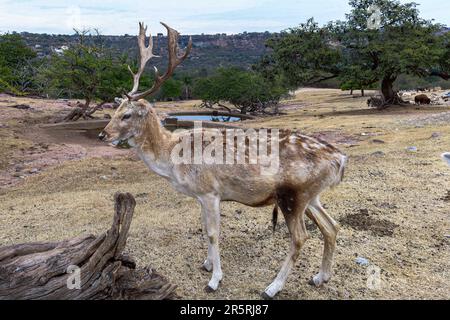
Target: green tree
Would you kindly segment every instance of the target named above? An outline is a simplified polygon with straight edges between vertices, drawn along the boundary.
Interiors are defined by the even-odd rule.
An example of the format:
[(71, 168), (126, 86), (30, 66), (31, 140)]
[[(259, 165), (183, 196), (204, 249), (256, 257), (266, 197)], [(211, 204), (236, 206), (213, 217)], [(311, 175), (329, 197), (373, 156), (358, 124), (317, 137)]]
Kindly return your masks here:
[(183, 87), (183, 98), (187, 100), (191, 98), (192, 96), (192, 88), (194, 81), (193, 77), (191, 75), (187, 74), (183, 74), (181, 77), (181, 79)]
[(273, 50), (272, 55), (264, 58), (266, 62), (265, 68), (272, 69), (272, 75), (281, 70), (287, 85), (293, 88), (305, 84), (309, 85), (338, 77), (342, 69), (342, 54), (341, 50), (337, 50), (335, 45), (333, 45), (333, 34), (326, 28), (321, 27), (311, 18), (306, 23), (302, 23), (299, 27), (290, 29), (267, 41), (267, 46)]
[[(403, 4), (396, 0), (350, 0), (352, 11), (346, 16), (346, 20), (333, 22), (320, 28), (312, 19), (296, 28), (291, 29), (268, 41), (268, 46), (273, 49), (273, 57), (277, 65), (291, 86), (310, 84), (333, 78), (339, 79), (341, 84), (367, 87), (378, 82), (385, 101), (398, 104), (401, 100), (394, 91), (394, 82), (402, 74), (424, 77), (435, 75), (447, 80), (449, 76), (449, 35), (439, 33), (443, 26), (421, 18), (415, 3)], [(374, 27), (369, 24), (375, 14), (377, 20)]]
[(175, 100), (180, 98), (182, 94), (183, 84), (183, 83), (184, 82), (170, 78), (162, 85), (160, 95), (160, 99), (169, 100)]
[(36, 56), (35, 52), (27, 46), (21, 36), (18, 34), (12, 33), (14, 34), (8, 34), (0, 35), (0, 90), (9, 92), (15, 94), (20, 94), (28, 88), (32, 81), (32, 69), (31, 62)]
[(245, 71), (234, 67), (218, 69), (216, 75), (205, 78), (201, 78), (196, 81), (194, 87), (194, 95), (202, 99), (207, 107), (211, 107), (216, 104), (225, 107), (221, 102), (229, 102), (243, 114), (250, 112), (263, 112), (267, 107), (276, 105), (282, 96), (286, 94), (287, 90), (268, 81), (260, 73), (249, 71)]
[[(107, 101), (112, 101), (115, 97), (123, 94), (127, 88), (131, 88), (132, 79), (127, 69), (127, 57), (114, 58), (111, 50), (104, 47), (98, 34), (92, 36), (85, 31), (78, 33), (79, 39), (78, 43), (72, 46), (61, 54), (54, 54), (51, 58), (48, 68), (43, 70), (42, 80), (48, 83), (46, 90), (50, 96), (62, 96), (72, 98), (80, 98), (86, 101), (80, 105), (65, 120), (76, 120), (80, 118), (90, 118), (95, 111)], [(95, 101), (100, 102), (96, 106), (90, 107), (91, 103)], [(142, 84), (145, 85), (148, 81), (144, 80)]]

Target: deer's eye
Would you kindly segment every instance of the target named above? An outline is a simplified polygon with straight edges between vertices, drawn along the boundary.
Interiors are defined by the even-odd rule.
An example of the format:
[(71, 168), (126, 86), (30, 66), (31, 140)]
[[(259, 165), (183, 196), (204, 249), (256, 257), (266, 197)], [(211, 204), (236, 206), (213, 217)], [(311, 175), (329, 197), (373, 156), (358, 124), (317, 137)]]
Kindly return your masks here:
[(122, 120), (126, 120), (130, 118), (131, 118), (131, 114), (125, 114), (124, 116), (123, 114)]

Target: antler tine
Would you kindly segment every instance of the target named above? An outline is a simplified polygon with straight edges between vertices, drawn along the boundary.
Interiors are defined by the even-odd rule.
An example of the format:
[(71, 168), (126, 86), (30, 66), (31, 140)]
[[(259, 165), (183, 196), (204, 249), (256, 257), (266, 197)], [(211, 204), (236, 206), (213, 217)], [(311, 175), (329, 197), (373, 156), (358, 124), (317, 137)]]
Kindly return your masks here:
[(192, 37), (190, 37), (185, 53), (180, 57), (178, 57), (178, 46), (179, 34), (177, 30), (170, 28), (166, 23), (160, 22), (167, 29), (168, 37), (168, 47), (169, 59), (167, 71), (161, 76), (160, 76), (157, 68), (155, 68), (155, 82), (151, 88), (139, 94), (132, 94), (132, 100), (138, 100), (143, 98), (156, 92), (162, 85), (173, 73), (177, 66), (183, 62), (187, 57), (191, 51), (192, 47)]
[(179, 32), (173, 29), (166, 24), (162, 22), (160, 23), (167, 29), (168, 35), (168, 39), (169, 61), (169, 67), (175, 68), (183, 61), (184, 61), (190, 52), (192, 47), (192, 38), (191, 36), (186, 50), (183, 56), (179, 58), (178, 55), (178, 48)]
[(135, 74), (128, 64), (128, 69), (133, 77), (133, 86), (132, 90), (128, 93), (129, 97), (136, 93), (139, 87), (139, 82), (143, 72), (144, 72), (146, 63), (152, 58), (159, 56), (153, 55), (153, 40), (151, 34), (149, 36), (149, 44), (147, 47), (145, 43), (146, 39), (147, 26), (145, 26), (143, 22), (139, 22), (139, 27), (138, 44), (140, 52), (140, 62), (138, 70)]

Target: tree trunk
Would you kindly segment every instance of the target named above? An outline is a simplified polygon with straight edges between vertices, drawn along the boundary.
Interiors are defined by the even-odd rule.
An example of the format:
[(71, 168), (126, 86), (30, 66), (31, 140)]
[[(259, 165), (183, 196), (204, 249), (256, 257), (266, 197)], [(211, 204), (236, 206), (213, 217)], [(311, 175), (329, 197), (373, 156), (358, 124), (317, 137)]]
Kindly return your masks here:
[(350, 95), (353, 95), (353, 91), (355, 90), (351, 89), (350, 91)]
[(89, 99), (91, 98), (86, 98), (85, 101), (84, 107), (82, 107), (86, 110), (89, 108), (91, 100)]
[(365, 95), (365, 90), (363, 89), (361, 89), (361, 94), (363, 98)]
[(394, 100), (396, 95), (393, 89), (393, 85), (396, 79), (396, 77), (394, 76), (385, 76), (382, 81), (381, 87), (381, 91), (384, 98), (386, 102), (389, 102)]
[(382, 81), (382, 86), (381, 91), (386, 104), (392, 104), (390, 105), (400, 104), (404, 104), (405, 102), (398, 96), (397, 92), (394, 91), (393, 86), (394, 83), (398, 76), (392, 75), (389, 76), (385, 76)]
[(106, 102), (104, 101), (97, 105), (91, 108), (89, 108), (90, 102), (91, 101), (87, 99), (85, 104), (78, 103), (76, 107), (63, 119), (64, 122), (75, 121), (76, 121), (81, 118), (85, 119), (86, 120), (95, 118), (92, 115), (103, 106)]
[(248, 110), (248, 107), (246, 106), (242, 106), (240, 110), (240, 113), (243, 114), (247, 114)]
[(5, 299), (37, 300), (42, 299), (58, 300), (75, 299), (169, 299), (174, 297), (174, 291), (176, 287), (149, 267), (142, 269), (136, 269), (136, 265), (133, 259), (122, 253), (125, 245), (135, 206), (135, 201), (131, 194), (117, 194), (115, 196), (115, 214), (112, 226), (107, 232), (97, 237), (90, 235), (54, 243), (33, 243), (14, 245), (0, 248), (0, 300)]

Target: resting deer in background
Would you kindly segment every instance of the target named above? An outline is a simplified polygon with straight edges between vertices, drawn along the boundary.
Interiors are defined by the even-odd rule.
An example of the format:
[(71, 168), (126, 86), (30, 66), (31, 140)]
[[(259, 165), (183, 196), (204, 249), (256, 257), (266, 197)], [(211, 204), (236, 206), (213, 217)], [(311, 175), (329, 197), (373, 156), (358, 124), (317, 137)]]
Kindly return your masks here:
[[(319, 273), (313, 277), (311, 283), (317, 286), (330, 281), (333, 256), (335, 250), (338, 225), (326, 212), (319, 201), (319, 196), (323, 191), (340, 183), (342, 179), (347, 157), (333, 146), (323, 141), (288, 130), (280, 130), (274, 150), (278, 150), (278, 165), (275, 172), (268, 175), (263, 173), (262, 164), (246, 163), (235, 164), (197, 163), (178, 163), (173, 160), (173, 151), (187, 137), (198, 136), (205, 137), (209, 134), (207, 129), (193, 129), (180, 132), (170, 132), (163, 127), (156, 112), (148, 102), (142, 98), (153, 95), (173, 73), (175, 69), (189, 54), (193, 43), (190, 39), (186, 52), (180, 58), (177, 54), (178, 32), (163, 24), (167, 28), (169, 60), (167, 71), (161, 76), (155, 67), (156, 80), (152, 87), (142, 93), (138, 93), (139, 81), (147, 62), (153, 57), (151, 36), (147, 47), (145, 44), (146, 30), (141, 22), (138, 42), (140, 50), (140, 66), (136, 73), (131, 72), (134, 79), (133, 89), (126, 96), (99, 138), (114, 145), (127, 141), (136, 151), (139, 156), (152, 171), (168, 180), (176, 190), (195, 199), (200, 203), (203, 227), (208, 239), (208, 253), (202, 267), (213, 274), (205, 290), (216, 291), (222, 278), (222, 273), (219, 249), (220, 201), (233, 201), (253, 207), (274, 206), (273, 217), (275, 222), (279, 206), (284, 216), (292, 239), (289, 253), (274, 281), (266, 288), (263, 294), (264, 298), (273, 298), (282, 288), (308, 236), (305, 226), (305, 215), (312, 219), (324, 236), (324, 253)], [(219, 145), (228, 151), (247, 144), (246, 140), (239, 145), (239, 139)], [(275, 135), (269, 138), (275, 142)], [(248, 160), (248, 152), (244, 156)]]

